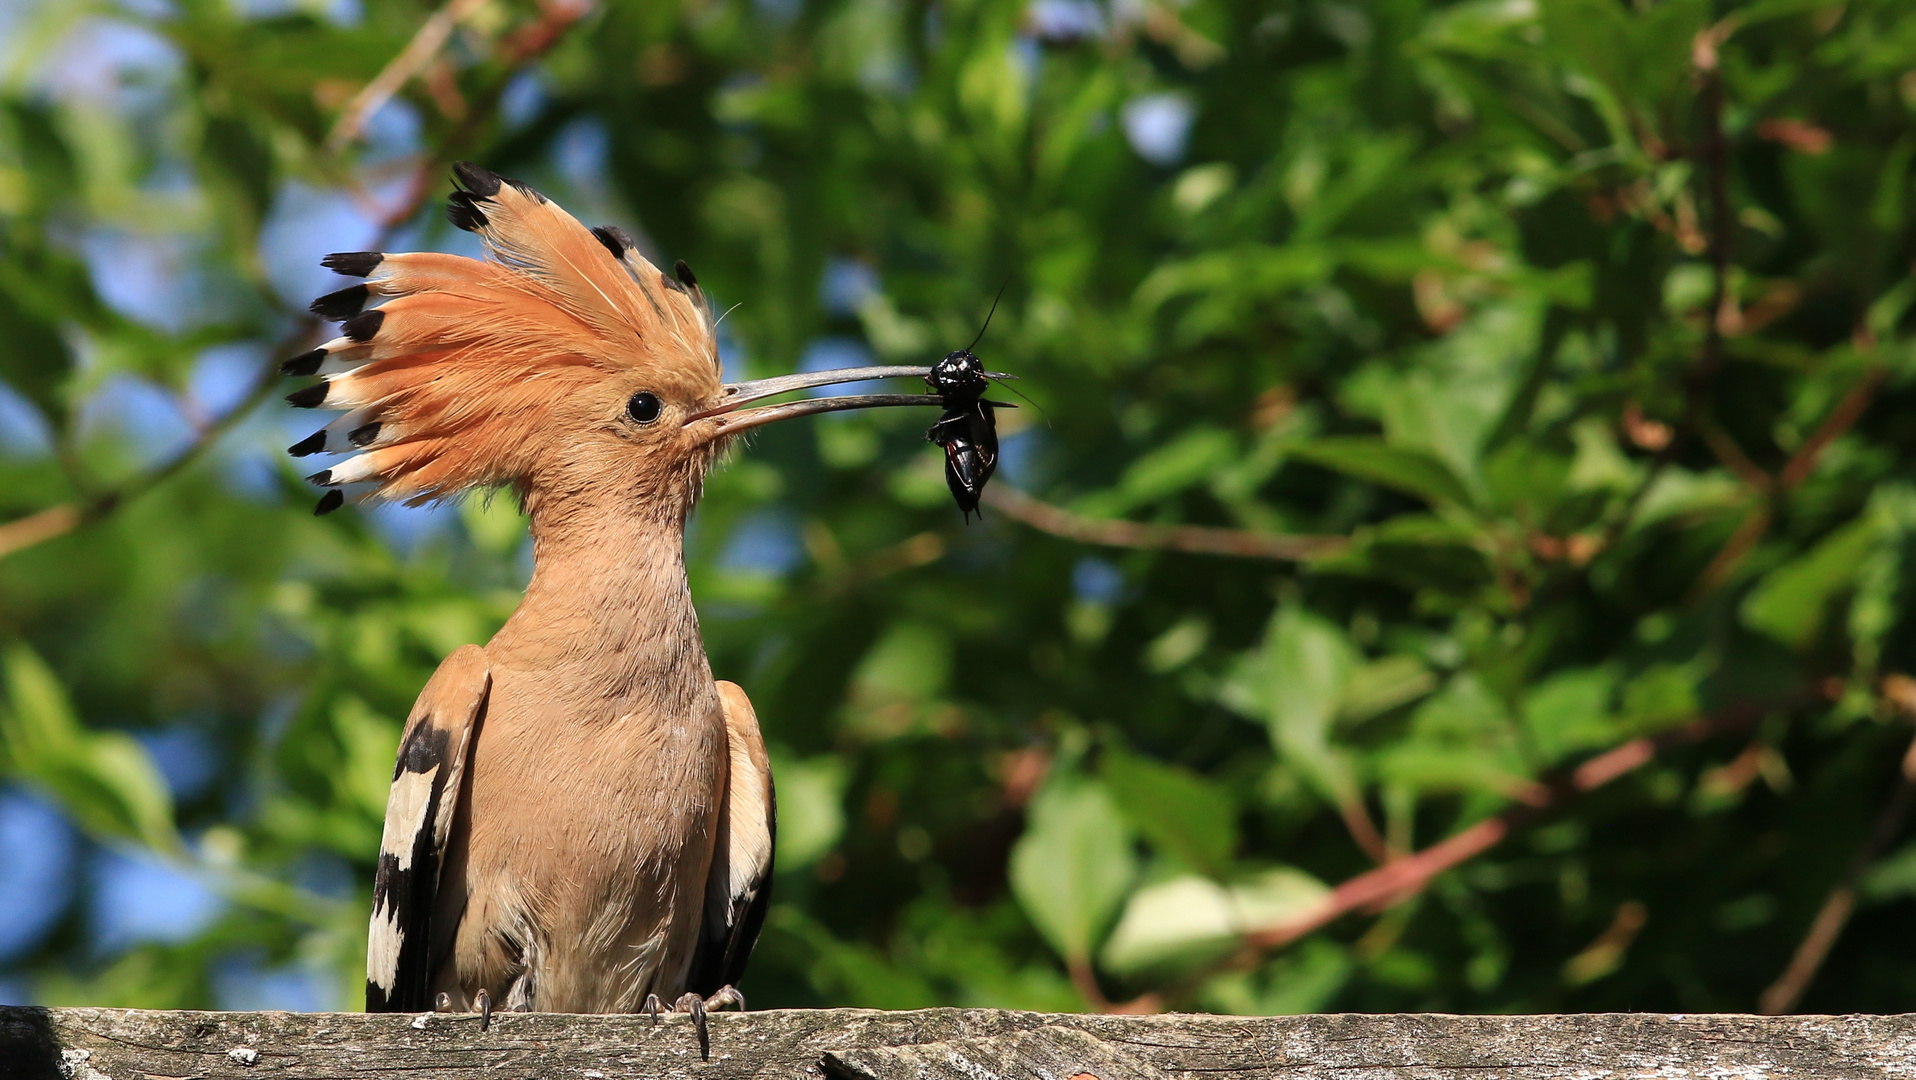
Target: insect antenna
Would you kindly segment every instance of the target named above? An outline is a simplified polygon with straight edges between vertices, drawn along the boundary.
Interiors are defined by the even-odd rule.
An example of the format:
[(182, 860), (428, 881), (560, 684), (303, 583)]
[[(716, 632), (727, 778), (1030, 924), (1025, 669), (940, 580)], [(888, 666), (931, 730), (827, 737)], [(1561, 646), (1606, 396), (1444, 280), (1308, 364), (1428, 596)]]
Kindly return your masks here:
[[(1047, 426), (1051, 426), (1048, 413), (1027, 395), (1010, 386), (1008, 380), (1016, 376), (995, 377), (986, 372), (986, 377), (1015, 394), (1038, 410), (1045, 420)], [(982, 339), (1009, 283), (1008, 277), (1001, 287), (978, 334), (972, 343), (964, 351), (970, 353)]]
[(995, 377), (987, 372), (986, 378), (992, 379), (994, 383), (1016, 395), (1036, 409), (1045, 420), (1047, 427), (1051, 426), (1047, 411), (1040, 405), (1028, 396), (1009, 384), (1009, 379), (1016, 376)]
[(978, 334), (970, 345), (966, 347), (966, 353), (971, 352), (981, 341), (983, 336), (986, 331), (1005, 290), (1008, 286), (1009, 279), (1005, 280), (999, 291)]

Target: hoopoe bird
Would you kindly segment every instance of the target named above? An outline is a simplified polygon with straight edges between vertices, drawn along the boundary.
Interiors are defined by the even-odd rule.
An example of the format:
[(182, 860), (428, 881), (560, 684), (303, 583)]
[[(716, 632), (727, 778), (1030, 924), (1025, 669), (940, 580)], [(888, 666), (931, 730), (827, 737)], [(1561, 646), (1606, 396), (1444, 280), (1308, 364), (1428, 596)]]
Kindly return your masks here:
[(462, 162), (448, 208), (453, 223), (482, 237), (486, 259), (431, 253), (340, 253), (322, 260), (333, 271), (366, 279), (313, 302), (314, 313), (343, 323), (340, 336), (282, 366), (289, 375), (323, 378), (287, 398), (295, 406), (345, 411), (289, 453), (351, 455), (308, 479), (327, 489), (316, 512), (336, 510), (348, 495), (419, 503), (501, 485), (515, 490), (529, 516), (535, 566), (522, 603), (490, 642), (454, 650), (425, 686), (403, 729), (379, 850), (367, 959), (368, 1011), (491, 1011), (693, 1012), (705, 1049), (705, 1009), (745, 1003), (736, 988), (767, 911), (775, 840), (775, 792), (753, 706), (738, 686), (714, 679), (702, 644), (683, 559), (683, 531), (710, 468), (738, 434), (776, 420), (845, 408), (940, 404), (935, 394), (869, 394), (747, 406), (787, 392), (863, 379), (927, 375), (927, 367), (860, 367), (724, 385), (710, 303), (683, 261), (666, 276), (616, 227), (587, 228), (531, 188)]

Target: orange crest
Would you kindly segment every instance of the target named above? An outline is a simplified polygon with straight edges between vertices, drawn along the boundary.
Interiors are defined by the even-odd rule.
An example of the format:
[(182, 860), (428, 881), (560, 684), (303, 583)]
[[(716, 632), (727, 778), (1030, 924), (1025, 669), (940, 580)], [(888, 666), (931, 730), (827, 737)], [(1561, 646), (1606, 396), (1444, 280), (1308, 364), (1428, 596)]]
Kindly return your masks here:
[[(520, 481), (532, 474), (558, 434), (593, 421), (577, 411), (605, 381), (637, 374), (656, 392), (699, 401), (718, 393), (721, 372), (710, 305), (682, 262), (670, 278), (639, 254), (630, 238), (617, 228), (588, 229), (534, 189), (461, 162), (447, 211), (455, 224), (483, 237), (487, 260), (432, 253), (345, 253), (326, 256), (326, 267), (368, 280), (314, 301), (314, 313), (344, 321), (341, 336), (282, 365), (287, 375), (321, 375), (326, 380), (287, 397), (295, 406), (343, 409), (346, 413), (289, 450), (296, 456), (324, 452), (354, 455), (311, 479), (324, 486), (371, 484), (369, 494), (416, 503), (449, 496), (465, 488)], [(344, 495), (333, 489), (319, 505), (321, 514), (340, 505)]]

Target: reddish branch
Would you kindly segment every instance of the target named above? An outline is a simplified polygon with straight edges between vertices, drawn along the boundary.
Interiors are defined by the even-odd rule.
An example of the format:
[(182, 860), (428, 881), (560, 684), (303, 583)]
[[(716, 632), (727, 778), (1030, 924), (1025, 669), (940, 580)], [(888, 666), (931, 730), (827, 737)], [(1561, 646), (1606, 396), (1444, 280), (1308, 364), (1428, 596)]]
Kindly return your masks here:
[(1799, 448), (1778, 474), (1777, 483), (1782, 490), (1790, 490), (1800, 485), (1813, 470), (1823, 450), (1860, 420), (1885, 380), (1886, 370), (1880, 365), (1873, 365), (1859, 382), (1844, 397), (1819, 427)]
[[(1477, 823), (1422, 851), (1395, 860), (1342, 882), (1320, 903), (1294, 917), (1242, 935), (1240, 950), (1217, 966), (1244, 969), (1256, 967), (1265, 953), (1290, 944), (1349, 914), (1380, 912), (1420, 894), (1438, 876), (1490, 850), (1513, 833), (1561, 809), (1566, 803), (1644, 767), (1666, 750), (1753, 727), (1763, 715), (1816, 699), (1816, 695), (1807, 694), (1778, 702), (1739, 705), (1656, 736), (1633, 739), (1585, 761), (1566, 772), (1525, 788), (1517, 806)], [(1087, 965), (1082, 972), (1073, 971), (1074, 985), (1101, 1011), (1115, 1013), (1157, 1012), (1163, 1009), (1165, 995), (1155, 991), (1126, 1002), (1110, 1002), (1100, 993)]]
[(1766, 709), (1746, 704), (1657, 736), (1634, 739), (1582, 763), (1573, 770), (1546, 783), (1526, 802), (1479, 822), (1426, 849), (1351, 878), (1335, 888), (1322, 902), (1298, 916), (1244, 935), (1240, 963), (1254, 962), (1260, 953), (1287, 945), (1351, 913), (1380, 911), (1415, 896), (1441, 874), (1493, 848), (1513, 832), (1562, 807), (1567, 802), (1643, 767), (1665, 750), (1752, 726)]
[(1816, 914), (1786, 969), (1760, 998), (1759, 1012), (1768, 1016), (1792, 1012), (1822, 966), (1854, 910), (1860, 880), (1865, 871), (1879, 859), (1900, 830), (1916, 797), (1916, 739), (1903, 757), (1898, 779), (1862, 847), (1858, 850)]
[(1351, 540), (1342, 536), (1269, 534), (1205, 526), (1153, 524), (1087, 517), (1034, 498), (1015, 489), (1000, 485), (986, 490), (985, 501), (996, 510), (1032, 528), (1078, 542), (1110, 546), (1280, 560), (1304, 560), (1347, 550)]
[(1861, 418), (1883, 383), (1885, 373), (1880, 365), (1874, 365), (1774, 476), (1756, 465), (1711, 418), (1709, 397), (1712, 381), (1722, 364), (1725, 332), (1735, 332), (1742, 322), (1728, 287), (1735, 229), (1735, 211), (1730, 194), (1730, 146), (1723, 122), (1726, 94), (1720, 69), (1720, 48), (1738, 25), (1733, 15), (1699, 32), (1693, 43), (1692, 58), (1703, 128), (1698, 157), (1711, 219), (1706, 251), (1712, 270), (1712, 293), (1700, 356), (1687, 381), (1689, 420), (1723, 464), (1740, 477), (1763, 502), (1751, 511), (1698, 579), (1690, 595), (1698, 600), (1729, 579), (1744, 557), (1762, 540), (1775, 520), (1774, 498), (1799, 486), (1812, 473), (1823, 451)]

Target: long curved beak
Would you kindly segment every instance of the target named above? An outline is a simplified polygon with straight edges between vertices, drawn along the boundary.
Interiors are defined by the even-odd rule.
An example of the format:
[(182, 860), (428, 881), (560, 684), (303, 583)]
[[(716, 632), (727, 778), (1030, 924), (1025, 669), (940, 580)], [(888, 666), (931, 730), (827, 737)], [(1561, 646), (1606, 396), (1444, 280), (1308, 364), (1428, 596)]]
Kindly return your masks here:
[(892, 378), (925, 378), (932, 369), (920, 366), (873, 366), (795, 374), (723, 385), (718, 403), (687, 418), (687, 424), (710, 419), (715, 427), (710, 438), (734, 434), (783, 419), (841, 410), (908, 405), (941, 405), (941, 398), (932, 394), (871, 394), (810, 398), (747, 409), (747, 404), (791, 392), (850, 382)]

